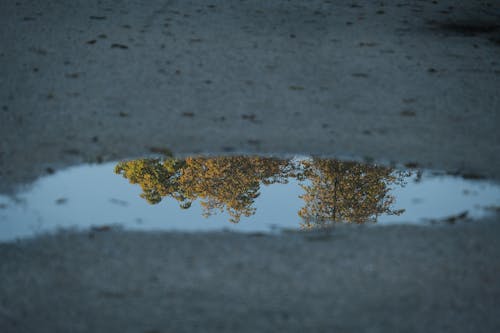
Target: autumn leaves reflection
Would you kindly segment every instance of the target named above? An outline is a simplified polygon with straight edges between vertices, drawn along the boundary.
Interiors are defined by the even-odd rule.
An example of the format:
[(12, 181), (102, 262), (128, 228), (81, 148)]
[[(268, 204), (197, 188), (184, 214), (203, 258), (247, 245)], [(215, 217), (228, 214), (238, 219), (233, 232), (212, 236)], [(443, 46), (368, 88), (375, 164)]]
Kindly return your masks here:
[(286, 183), (292, 169), (289, 161), (268, 158), (250, 157), (228, 157), (214, 158), (199, 157), (182, 159), (169, 158), (159, 159), (142, 159), (118, 163), (115, 168), (115, 172), (122, 175), (133, 184), (139, 184), (143, 189), (142, 197), (152, 204), (159, 203), (163, 197), (172, 197), (180, 203), (181, 208), (189, 208), (192, 202), (199, 199), (204, 210), (204, 215), (208, 216), (218, 211), (227, 211), (231, 217), (231, 222), (238, 222), (242, 216), (250, 216), (255, 213), (254, 200), (258, 197), (261, 184)]
[(115, 172), (127, 179), (133, 184), (139, 184), (142, 189), (142, 197), (152, 204), (157, 204), (165, 197), (170, 197), (178, 201), (181, 208), (188, 209), (195, 200), (200, 200), (205, 217), (218, 212), (227, 211), (230, 216), (230, 221), (236, 223), (244, 216), (248, 217), (255, 213), (254, 201), (259, 196), (260, 186), (278, 183), (285, 184), (291, 179), (297, 179), (305, 193), (299, 197), (305, 202), (298, 213), (303, 219), (302, 228), (324, 227), (336, 222), (362, 223), (375, 222), (381, 214), (400, 215), (404, 210), (393, 210), (394, 197), (389, 193), (392, 185), (403, 185), (407, 173), (384, 167), (327, 159), (281, 159), (261, 157), (229, 156), (227, 157), (192, 157), (181, 159), (171, 157), (142, 159), (121, 162), (116, 165)]
[(308, 228), (327, 225), (332, 222), (340, 221), (354, 223), (376, 222), (380, 215), (401, 215), (405, 210), (395, 210), (391, 208), (395, 198), (389, 194), (392, 185), (404, 185), (404, 180), (409, 174), (405, 172), (399, 171), (384, 167), (367, 165), (354, 162), (345, 162), (323, 159), (301, 160), (299, 178), (309, 180), (309, 184), (302, 184), (301, 187), (305, 190), (305, 194), (301, 196), (305, 203), (299, 212), (304, 221), (302, 226)]

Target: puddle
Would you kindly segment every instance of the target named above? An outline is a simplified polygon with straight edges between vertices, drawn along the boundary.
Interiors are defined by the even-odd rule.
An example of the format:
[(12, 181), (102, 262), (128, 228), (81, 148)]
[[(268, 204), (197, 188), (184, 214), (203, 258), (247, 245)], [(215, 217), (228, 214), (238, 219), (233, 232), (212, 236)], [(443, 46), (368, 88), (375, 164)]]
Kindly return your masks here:
[(31, 236), (64, 228), (107, 230), (114, 225), (136, 230), (166, 230), (189, 231), (231, 230), (243, 232), (270, 232), (285, 229), (302, 229), (319, 228), (338, 223), (348, 223), (384, 225), (396, 223), (430, 224), (437, 223), (459, 223), (485, 216), (500, 206), (500, 186), (485, 180), (470, 180), (428, 171), (404, 170), (337, 160), (300, 157), (285, 159), (258, 157), (232, 156), (233, 157), (154, 158), (76, 167), (41, 178), (26, 191), (10, 196), (0, 195), (0, 240), (5, 241)]

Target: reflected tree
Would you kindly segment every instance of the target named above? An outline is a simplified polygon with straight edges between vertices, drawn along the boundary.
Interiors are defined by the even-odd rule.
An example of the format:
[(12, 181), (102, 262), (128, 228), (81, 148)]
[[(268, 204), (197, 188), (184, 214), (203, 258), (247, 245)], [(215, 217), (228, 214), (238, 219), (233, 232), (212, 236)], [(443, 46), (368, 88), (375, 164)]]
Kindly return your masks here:
[(164, 159), (140, 159), (129, 161), (119, 162), (115, 167), (115, 173), (120, 174), (132, 184), (139, 184), (143, 192), (140, 196), (152, 204), (156, 204), (160, 202), (164, 196), (168, 196), (172, 197), (181, 202), (187, 201), (180, 190), (179, 178), (181, 174), (181, 169), (185, 166), (185, 161), (169, 157)]
[(130, 183), (139, 184), (143, 190), (142, 197), (152, 204), (159, 203), (163, 197), (172, 197), (180, 203), (181, 208), (189, 208), (192, 202), (199, 199), (204, 210), (204, 215), (208, 216), (218, 211), (227, 211), (231, 217), (231, 222), (237, 223), (242, 216), (249, 216), (255, 213), (254, 200), (258, 197), (261, 184), (286, 183), (291, 170), (289, 161), (271, 158), (234, 156), (210, 158), (206, 157), (192, 157), (180, 160), (170, 157), (159, 159), (144, 159), (122, 162), (118, 163), (114, 171), (128, 179)]
[(271, 158), (238, 156), (226, 157), (191, 157), (184, 159), (178, 159), (169, 155), (163, 158), (133, 160), (118, 163), (114, 170), (133, 184), (139, 184), (142, 189), (142, 197), (152, 204), (157, 204), (165, 197), (170, 197), (178, 201), (181, 208), (188, 209), (194, 200), (200, 200), (205, 216), (220, 212), (227, 211), (230, 216), (230, 222), (238, 223), (243, 215), (247, 217), (255, 213), (254, 201), (260, 195), (260, 186), (278, 183), (285, 183), (291, 178), (297, 178), (305, 192), (301, 197), (304, 201), (304, 205), (298, 213), (303, 219), (302, 228), (323, 227), (335, 222), (361, 223), (375, 222), (381, 214), (398, 215), (404, 211), (391, 209), (395, 198), (389, 194), (392, 185), (402, 185), (407, 174), (383, 167), (324, 159), (306, 159), (295, 161)]
[(306, 229), (326, 226), (336, 222), (358, 223), (375, 222), (381, 214), (393, 215), (400, 215), (405, 210), (395, 210), (391, 208), (395, 198), (389, 194), (392, 185), (403, 185), (407, 173), (380, 166), (375, 166), (353, 162), (347, 162), (325, 159), (309, 159), (300, 162), (300, 172), (296, 175), (300, 179), (307, 181), (301, 185), (305, 192), (301, 197), (305, 204), (298, 213), (303, 219), (302, 227)]

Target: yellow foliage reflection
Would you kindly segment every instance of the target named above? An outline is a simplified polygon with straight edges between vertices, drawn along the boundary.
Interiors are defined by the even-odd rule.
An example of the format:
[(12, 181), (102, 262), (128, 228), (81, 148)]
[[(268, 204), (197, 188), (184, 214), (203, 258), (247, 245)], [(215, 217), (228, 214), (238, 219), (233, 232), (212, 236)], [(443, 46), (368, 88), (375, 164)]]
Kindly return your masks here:
[(278, 183), (287, 183), (288, 179), (297, 178), (305, 192), (301, 197), (304, 201), (304, 205), (298, 214), (303, 218), (302, 228), (307, 228), (327, 226), (333, 222), (351, 222), (356, 223), (375, 222), (381, 214), (401, 214), (403, 210), (392, 210), (394, 197), (389, 194), (390, 186), (403, 184), (405, 174), (386, 167), (372, 166), (351, 162), (323, 159), (286, 160), (282, 159), (257, 157), (233, 156), (231, 157), (194, 157), (179, 159), (171, 157), (133, 160), (118, 163), (115, 168), (115, 172), (121, 175), (131, 183), (140, 185), (143, 192), (141, 196), (152, 204), (157, 204), (165, 197), (170, 197), (178, 201), (182, 209), (188, 209), (194, 200), (200, 200), (206, 217), (217, 212), (227, 211), (231, 217), (230, 222), (238, 223), (243, 215), (247, 217), (255, 213), (254, 201), (259, 196), (260, 186)]
[(115, 168), (115, 172), (122, 175), (134, 184), (139, 184), (144, 192), (140, 195), (152, 204), (160, 202), (163, 197), (169, 196), (177, 200), (183, 208), (189, 208), (192, 202), (199, 199), (204, 210), (204, 215), (208, 216), (217, 211), (227, 211), (231, 217), (231, 222), (239, 222), (241, 216), (250, 216), (255, 213), (254, 200), (258, 197), (261, 184), (286, 183), (289, 174), (288, 161), (270, 158), (237, 156), (239, 157), (227, 157), (209, 158), (205, 157), (187, 158), (182, 160), (170, 157), (163, 159), (142, 159), (119, 163)]
[(309, 180), (309, 184), (302, 184), (301, 187), (305, 190), (305, 194), (301, 196), (305, 203), (304, 207), (298, 213), (304, 220), (302, 227), (307, 228), (325, 226), (331, 222), (339, 221), (353, 223), (376, 222), (378, 217), (383, 214), (390, 215), (400, 215), (405, 210), (395, 210), (391, 208), (395, 198), (389, 194), (391, 185), (403, 185), (404, 179), (408, 174), (385, 167), (362, 164), (354, 162), (346, 162), (324, 159), (314, 159), (301, 161), (301, 178)]

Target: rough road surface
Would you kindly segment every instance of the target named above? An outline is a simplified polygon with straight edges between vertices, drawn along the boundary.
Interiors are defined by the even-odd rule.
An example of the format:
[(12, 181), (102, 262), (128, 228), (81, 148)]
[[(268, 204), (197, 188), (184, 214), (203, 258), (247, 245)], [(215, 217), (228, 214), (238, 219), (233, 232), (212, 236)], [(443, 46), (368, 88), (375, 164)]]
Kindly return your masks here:
[(0, 108), (0, 183), (6, 189), (9, 184), (31, 181), (48, 167), (55, 169), (72, 164), (135, 157), (159, 148), (167, 148), (176, 153), (218, 153), (239, 152), (350, 155), (399, 162), (416, 162), (427, 167), (477, 173), (498, 178), (500, 166), (500, 5), (497, 1), (185, 1), (80, 1), (1, 1), (0, 6)]
[(0, 245), (0, 325), (4, 332), (216, 332), (498, 332), (500, 328), (500, 286), (498, 282), (500, 271), (500, 226), (496, 223), (485, 223), (478, 226), (470, 224), (429, 228), (416, 227), (336, 228), (330, 236), (317, 234), (274, 236), (223, 233), (215, 234), (146, 234), (116, 231), (49, 236), (16, 244)]

